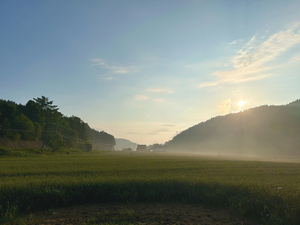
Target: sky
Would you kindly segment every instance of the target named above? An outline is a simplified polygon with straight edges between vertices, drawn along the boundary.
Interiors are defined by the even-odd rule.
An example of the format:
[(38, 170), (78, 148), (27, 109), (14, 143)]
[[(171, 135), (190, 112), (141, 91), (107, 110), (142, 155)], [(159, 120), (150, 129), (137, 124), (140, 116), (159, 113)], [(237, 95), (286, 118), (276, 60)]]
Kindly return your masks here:
[(54, 0), (0, 0), (0, 99), (9, 100), (26, 105), (27, 101), (44, 95), (59, 107), (59, 111), (66, 116), (78, 116), (92, 128), (110, 133), (116, 138), (124, 138), (140, 144), (164, 143), (185, 129), (216, 116), (237, 112), (262, 105), (283, 105), (300, 98), (300, 1), (296, 0), (205, 0), (117, 0), (102, 1)]

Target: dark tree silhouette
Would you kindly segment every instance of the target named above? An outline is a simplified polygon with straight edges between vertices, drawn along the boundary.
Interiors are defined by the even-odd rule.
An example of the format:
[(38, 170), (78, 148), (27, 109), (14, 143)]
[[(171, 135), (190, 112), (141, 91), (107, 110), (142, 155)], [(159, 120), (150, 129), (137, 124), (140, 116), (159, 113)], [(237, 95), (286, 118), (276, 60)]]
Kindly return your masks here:
[(25, 106), (11, 101), (0, 100), (0, 138), (8, 138), (14, 141), (23, 140), (42, 140), (46, 145), (56, 149), (61, 147), (80, 148), (86, 150), (92, 150), (92, 141), (104, 144), (115, 145), (115, 140), (113, 136), (103, 131), (100, 132), (90, 128), (88, 124), (87, 124), (78, 117), (74, 116), (68, 117), (62, 115), (58, 110), (59, 110), (58, 106), (53, 104), (53, 101), (50, 101), (48, 97), (43, 96), (29, 100)]

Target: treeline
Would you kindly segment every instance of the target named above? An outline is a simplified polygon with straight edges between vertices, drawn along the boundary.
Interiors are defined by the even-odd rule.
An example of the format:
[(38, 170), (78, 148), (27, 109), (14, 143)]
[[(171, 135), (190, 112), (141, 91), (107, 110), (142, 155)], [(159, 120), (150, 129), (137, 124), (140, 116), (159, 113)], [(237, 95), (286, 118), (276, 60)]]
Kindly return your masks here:
[(53, 105), (53, 101), (50, 101), (48, 97), (42, 96), (39, 98), (35, 98), (27, 102), (26, 105), (18, 104), (12, 101), (0, 100), (0, 138), (6, 138), (15, 141), (23, 140), (28, 141), (33, 141), (40, 140), (47, 146), (55, 150), (61, 148), (75, 148), (82, 149), (89, 152), (93, 147), (92, 143), (96, 141), (107, 145), (114, 146), (115, 144), (115, 140), (113, 136), (103, 131), (100, 132), (90, 128), (88, 124), (83, 121), (78, 117), (74, 116), (68, 117), (59, 112), (58, 106)]
[(246, 110), (238, 113), (215, 117), (207, 121), (194, 126), (182, 132), (164, 145), (170, 150), (185, 151), (196, 151), (208, 153), (251, 154), (265, 154), (300, 155), (300, 100), (297, 100), (287, 105), (281, 106), (262, 106)]

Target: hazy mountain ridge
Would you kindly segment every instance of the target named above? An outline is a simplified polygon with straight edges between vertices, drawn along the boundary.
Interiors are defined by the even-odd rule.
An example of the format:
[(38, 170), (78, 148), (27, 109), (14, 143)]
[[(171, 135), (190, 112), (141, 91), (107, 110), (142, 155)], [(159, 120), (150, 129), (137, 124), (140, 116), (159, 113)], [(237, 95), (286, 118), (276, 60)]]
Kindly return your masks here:
[(132, 148), (132, 150), (136, 150), (138, 144), (126, 139), (120, 138), (115, 138), (116, 144), (115, 149), (118, 150), (122, 150), (124, 148)]
[(170, 150), (179, 151), (192, 151), (222, 153), (247, 154), (300, 154), (300, 99), (289, 104), (281, 106), (268, 106), (266, 105), (246, 110), (238, 113), (215, 117), (205, 122), (200, 123), (182, 132), (166, 143), (166, 147)]
[(298, 99), (294, 101), (286, 105), (289, 106), (300, 107), (300, 99)]

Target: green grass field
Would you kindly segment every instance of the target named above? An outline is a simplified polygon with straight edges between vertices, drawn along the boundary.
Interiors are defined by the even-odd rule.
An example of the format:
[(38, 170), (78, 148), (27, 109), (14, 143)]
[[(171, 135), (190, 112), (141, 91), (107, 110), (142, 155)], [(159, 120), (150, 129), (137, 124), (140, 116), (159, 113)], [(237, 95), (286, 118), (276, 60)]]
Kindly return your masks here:
[(246, 217), (254, 218), (265, 224), (300, 224), (300, 163), (268, 162), (236, 160), (223, 160), (217, 157), (213, 158), (189, 155), (166, 153), (143, 153), (133, 152), (132, 156), (127, 152), (103, 152), (90, 154), (61, 154), (33, 157), (0, 157), (0, 222), (9, 220), (24, 212), (28, 213), (43, 209), (50, 209), (54, 207), (88, 203), (119, 202), (173, 202), (196, 203), (216, 207), (233, 209)]

